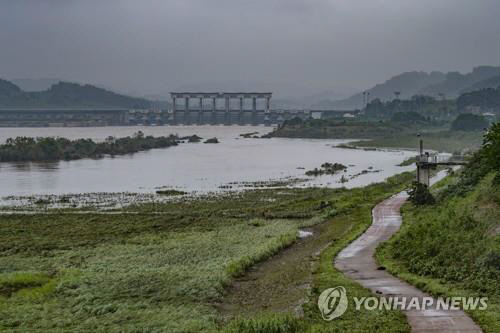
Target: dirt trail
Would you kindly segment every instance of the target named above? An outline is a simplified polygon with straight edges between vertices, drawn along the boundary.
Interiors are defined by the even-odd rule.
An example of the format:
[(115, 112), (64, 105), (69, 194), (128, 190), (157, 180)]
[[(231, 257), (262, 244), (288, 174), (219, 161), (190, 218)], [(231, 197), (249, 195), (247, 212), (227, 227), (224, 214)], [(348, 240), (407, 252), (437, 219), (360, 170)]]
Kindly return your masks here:
[[(335, 267), (354, 280), (375, 293), (379, 294), (403, 297), (411, 297), (416, 296), (421, 299), (430, 296), (384, 271), (379, 269), (374, 257), (375, 250), (378, 245), (388, 239), (399, 230), (402, 220), (400, 208), (407, 199), (407, 194), (403, 192), (378, 204), (373, 210), (373, 223), (364, 234), (339, 253), (335, 261)], [(462, 311), (448, 311), (432, 309), (416, 310), (404, 311), (413, 332), (418, 333), (428, 333), (432, 332), (449, 333), (465, 332), (474, 333), (483, 331)]]
[(330, 221), (319, 224), (305, 230), (313, 233), (309, 237), (299, 239), (296, 243), (261, 263), (254, 266), (243, 276), (234, 281), (220, 304), (215, 305), (225, 320), (244, 315), (246, 317), (263, 312), (284, 313), (292, 313), (302, 316), (302, 305), (308, 300), (312, 279), (312, 271), (311, 266), (323, 249), (329, 245), (333, 240), (340, 239), (352, 228), (352, 221), (346, 220), (338, 223)]

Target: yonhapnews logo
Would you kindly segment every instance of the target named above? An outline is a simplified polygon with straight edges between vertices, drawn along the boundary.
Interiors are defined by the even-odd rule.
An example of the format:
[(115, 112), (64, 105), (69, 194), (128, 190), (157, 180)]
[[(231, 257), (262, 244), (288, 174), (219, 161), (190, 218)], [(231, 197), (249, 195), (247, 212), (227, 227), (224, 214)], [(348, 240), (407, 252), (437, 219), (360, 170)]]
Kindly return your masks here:
[[(407, 297), (403, 296), (363, 297), (357, 297), (353, 296), (352, 300), (355, 306), (355, 311), (366, 310), (370, 311), (377, 310), (395, 310), (408, 311), (412, 310), (423, 311), (429, 310), (446, 311), (473, 310), (485, 310), (488, 306), (488, 297), (462, 297), (458, 296), (452, 297), (439, 297), (435, 299), (432, 297)], [(320, 295), (318, 299), (318, 307), (324, 320), (330, 321), (343, 315), (347, 309), (348, 305), (348, 301), (346, 289), (339, 285), (338, 287), (326, 289)]]
[(321, 314), (324, 320), (329, 321), (341, 316), (347, 310), (348, 304), (347, 294), (345, 288), (341, 286), (337, 287), (324, 290), (321, 294), (318, 299), (318, 306), (321, 312)]

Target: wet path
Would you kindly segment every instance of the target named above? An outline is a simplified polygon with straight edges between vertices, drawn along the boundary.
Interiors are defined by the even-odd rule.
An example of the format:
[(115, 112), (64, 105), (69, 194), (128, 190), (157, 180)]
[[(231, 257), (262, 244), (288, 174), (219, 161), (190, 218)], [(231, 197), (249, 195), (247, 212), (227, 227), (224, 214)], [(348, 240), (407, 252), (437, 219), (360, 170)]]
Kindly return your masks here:
[(243, 315), (247, 317), (263, 312), (284, 313), (293, 313), (298, 316), (302, 316), (302, 305), (308, 301), (313, 276), (311, 266), (325, 248), (330, 245), (333, 239), (339, 239), (349, 232), (353, 224), (349, 219), (335, 222), (329, 221), (314, 226), (301, 232), (302, 237), (294, 244), (263, 262), (252, 267), (244, 276), (235, 279), (221, 303), (216, 305), (219, 312), (225, 320)]
[[(349, 277), (375, 293), (379, 294), (402, 297), (411, 297), (415, 296), (421, 299), (430, 296), (384, 271), (379, 269), (374, 257), (375, 250), (378, 245), (388, 239), (399, 230), (402, 220), (399, 210), (407, 199), (407, 194), (402, 192), (378, 204), (373, 210), (373, 223), (364, 234), (339, 253), (335, 261), (335, 267)], [(450, 311), (431, 309), (417, 310), (404, 311), (413, 332), (418, 333), (428, 333), (433, 332), (452, 333), (465, 332), (474, 333), (483, 331), (462, 311)]]

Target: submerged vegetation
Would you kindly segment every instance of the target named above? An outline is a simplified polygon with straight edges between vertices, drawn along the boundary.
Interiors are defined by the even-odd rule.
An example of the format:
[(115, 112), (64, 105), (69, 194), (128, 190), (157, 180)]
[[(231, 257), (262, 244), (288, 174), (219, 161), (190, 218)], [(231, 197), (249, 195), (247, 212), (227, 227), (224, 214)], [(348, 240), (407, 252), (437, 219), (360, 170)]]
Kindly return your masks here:
[(196, 143), (201, 142), (202, 138), (196, 135), (190, 135), (192, 136), (188, 136), (180, 138), (180, 140), (185, 140), (190, 143)]
[[(140, 204), (108, 214), (49, 211), (44, 214), (25, 215), (19, 214), (0, 216), (0, 330), (31, 331), (121, 331), (214, 332), (225, 327), (213, 305), (220, 301), (231, 281), (251, 266), (295, 242), (300, 227), (328, 221), (336, 237), (334, 244), (338, 246), (348, 239), (353, 231), (358, 232), (368, 225), (371, 207), (377, 201), (404, 187), (412, 177), (411, 173), (394, 177), (386, 183), (375, 184), (363, 189), (289, 189), (259, 190), (194, 199), (180, 197), (174, 202)], [(304, 319), (289, 319), (285, 316), (245, 318), (228, 324), (227, 332), (258, 332), (261, 327), (284, 332), (298, 325), (304, 329), (315, 326), (326, 328), (331, 323), (324, 323), (316, 309), (311, 306)], [(353, 332), (383, 331), (382, 323), (388, 323), (394, 327), (406, 327), (401, 314), (385, 312), (373, 314), (353, 312), (343, 320), (342, 327), (351, 327)], [(362, 212), (364, 220), (351, 219), (352, 212)], [(359, 315), (371, 318), (364, 323), (359, 323)], [(367, 292), (353, 285), (357, 292)], [(319, 290), (314, 284), (314, 294)], [(330, 270), (332, 257), (328, 259)]]
[(184, 195), (188, 194), (188, 192), (176, 190), (174, 189), (165, 189), (163, 190), (158, 190), (157, 189), (156, 194), (167, 196), (171, 196)]
[(340, 163), (330, 163), (326, 162), (321, 165), (321, 168), (314, 168), (316, 169), (306, 171), (305, 174), (308, 176), (310, 176), (333, 175), (339, 172), (339, 171), (343, 171), (348, 170), (346, 166)]
[(104, 142), (97, 143), (90, 139), (83, 139), (71, 140), (63, 138), (45, 137), (36, 138), (26, 137), (8, 138), (5, 144), (0, 145), (0, 162), (41, 161), (73, 160), (85, 158), (100, 158), (106, 155), (123, 155), (156, 148), (164, 148), (177, 145), (179, 140), (177, 136), (173, 135), (157, 137), (149, 136), (145, 136), (140, 130), (131, 137), (117, 138), (109, 136)]
[(210, 138), (204, 141), (205, 144), (215, 144), (219, 143), (219, 140), (215, 137), (211, 138)]

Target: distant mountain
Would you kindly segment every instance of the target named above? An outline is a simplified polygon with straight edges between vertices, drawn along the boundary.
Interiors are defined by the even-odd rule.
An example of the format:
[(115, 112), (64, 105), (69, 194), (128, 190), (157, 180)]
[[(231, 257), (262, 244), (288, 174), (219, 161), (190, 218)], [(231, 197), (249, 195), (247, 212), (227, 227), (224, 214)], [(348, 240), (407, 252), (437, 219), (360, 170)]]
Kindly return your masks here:
[(480, 81), (467, 88), (460, 91), (460, 94), (462, 94), (482, 89), (492, 88), (496, 88), (500, 87), (500, 76), (495, 76), (482, 81)]
[[(374, 87), (366, 90), (370, 95), (370, 100), (377, 98), (383, 100), (391, 100), (395, 98), (395, 92), (400, 92), (399, 98), (403, 99), (407, 99), (415, 95), (426, 95), (436, 97), (442, 94), (447, 98), (456, 98), (462, 93), (484, 88), (496, 88), (500, 83), (500, 67), (488, 66), (480, 66), (473, 69), (472, 73), (463, 74), (456, 72), (443, 73), (441, 72), (433, 72), (429, 73), (416, 71), (404, 73), (393, 77), (383, 83), (375, 85)], [(349, 98), (330, 102), (325, 104), (327, 107), (339, 109), (348, 109), (361, 108), (363, 105), (363, 92), (354, 95)]]
[(473, 91), (462, 94), (457, 100), (457, 106), (460, 111), (466, 111), (471, 107), (475, 108), (478, 107), (484, 112), (492, 112), (500, 114), (500, 87), (496, 88), (487, 88)]
[(0, 102), (2, 99), (6, 99), (20, 95), (22, 92), (20, 88), (16, 85), (9, 81), (4, 80), (0, 79)]
[(334, 90), (327, 90), (317, 93), (309, 95), (304, 96), (300, 96), (281, 98), (273, 98), (271, 103), (273, 107), (280, 108), (307, 108), (318, 109), (325, 105), (330, 105), (334, 101), (343, 98), (352, 94), (353, 90), (351, 88), (348, 93), (343, 92), (348, 88), (344, 88), (340, 91)]
[(81, 85), (76, 83), (62, 82), (53, 85), (48, 89), (43, 91), (31, 92), (24, 91), (16, 85), (11, 82), (0, 79), (0, 107), (109, 107), (132, 108), (149, 108), (151, 103), (147, 100), (142, 98), (136, 98), (123, 95), (90, 85)]
[[(383, 83), (375, 85), (372, 89), (365, 90), (370, 93), (370, 99), (372, 100), (376, 98), (383, 100), (392, 100), (395, 96), (395, 92), (400, 92), (399, 98), (406, 99), (416, 94), (427, 86), (441, 82), (445, 79), (446, 75), (440, 72), (434, 72), (428, 73), (420, 71), (413, 71), (400, 74), (391, 78)], [(361, 92), (343, 100), (336, 101), (331, 104), (334, 108), (342, 109), (363, 108), (363, 93)]]
[(28, 78), (24, 78), (22, 79), (11, 79), (10, 81), (16, 85), (24, 91), (29, 92), (48, 90), (51, 86), (60, 82), (64, 80), (53, 78), (34, 78), (36, 79)]
[[(500, 76), (500, 67), (486, 66), (480, 66), (473, 69), (472, 73), (463, 74), (456, 72), (451, 72), (446, 74), (446, 78), (441, 82), (426, 87), (420, 91), (420, 94), (435, 96), (439, 93), (443, 93), (448, 97), (454, 98), (459, 96), (462, 91), (473, 89), (474, 85), (479, 84), (481, 81), (483, 85), (488, 82), (488, 80), (494, 77)], [(491, 86), (483, 86), (483, 88), (488, 88)]]

